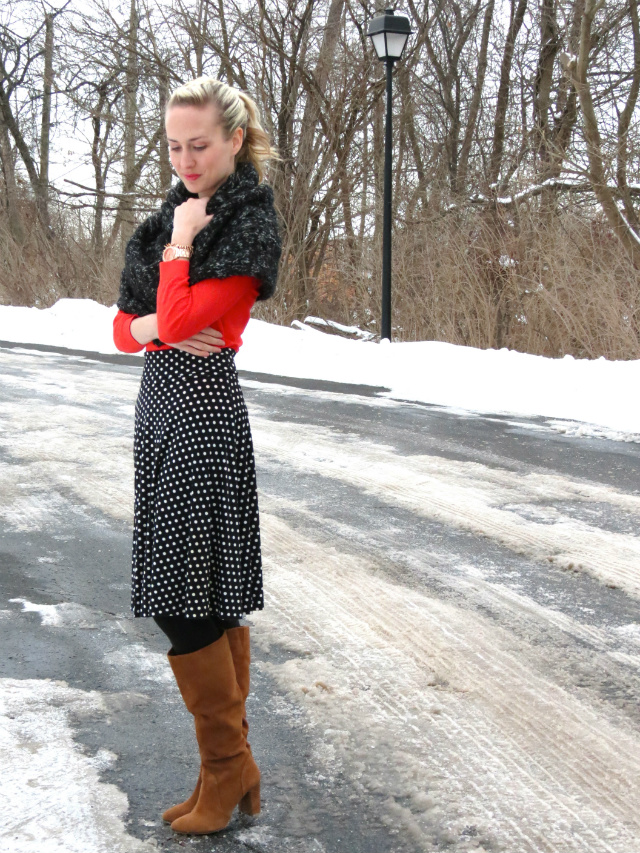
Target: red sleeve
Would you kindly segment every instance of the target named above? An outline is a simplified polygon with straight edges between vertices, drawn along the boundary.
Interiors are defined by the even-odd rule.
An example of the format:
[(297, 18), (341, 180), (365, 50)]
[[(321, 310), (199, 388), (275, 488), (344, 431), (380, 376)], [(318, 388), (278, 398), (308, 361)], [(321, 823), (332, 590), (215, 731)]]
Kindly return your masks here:
[(134, 353), (139, 352), (144, 348), (144, 344), (139, 343), (132, 335), (130, 328), (132, 321), (140, 315), (134, 314), (129, 314), (119, 310), (113, 321), (113, 334), (114, 342), (118, 350), (128, 353)]
[(194, 286), (189, 286), (189, 261), (184, 258), (160, 263), (160, 278), (157, 296), (157, 309), (158, 337), (165, 343), (178, 343), (190, 337), (216, 322), (244, 297), (252, 292), (257, 293), (259, 285), (258, 279), (250, 276), (234, 276), (218, 279), (207, 279), (197, 282)]

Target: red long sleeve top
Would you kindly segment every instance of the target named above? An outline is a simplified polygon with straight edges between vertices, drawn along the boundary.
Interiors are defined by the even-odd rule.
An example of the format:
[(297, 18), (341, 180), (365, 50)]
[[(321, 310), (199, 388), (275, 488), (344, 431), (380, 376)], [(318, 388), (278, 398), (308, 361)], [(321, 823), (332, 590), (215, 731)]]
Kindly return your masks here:
[[(238, 351), (242, 343), (241, 336), (249, 320), (250, 312), (259, 292), (259, 279), (249, 276), (233, 276), (221, 279), (206, 279), (189, 286), (189, 261), (184, 258), (159, 263), (160, 274), (157, 298), (158, 339), (164, 342), (161, 347), (151, 342), (146, 344), (147, 352), (171, 348), (169, 344), (182, 342), (210, 325), (223, 335), (225, 346)], [(133, 353), (139, 352), (145, 347), (132, 336), (130, 328), (132, 322), (138, 315), (118, 311), (113, 324), (113, 336), (116, 347), (122, 352)]]

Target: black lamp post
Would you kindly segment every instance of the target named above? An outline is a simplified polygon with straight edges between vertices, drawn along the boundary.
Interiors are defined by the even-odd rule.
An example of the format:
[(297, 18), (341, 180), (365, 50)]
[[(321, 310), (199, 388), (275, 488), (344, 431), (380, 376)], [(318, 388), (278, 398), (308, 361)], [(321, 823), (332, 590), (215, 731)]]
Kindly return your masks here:
[(369, 24), (367, 34), (371, 37), (379, 60), (386, 62), (386, 94), (385, 157), (383, 223), (382, 311), (381, 338), (391, 340), (391, 230), (392, 196), (392, 71), (394, 62), (400, 59), (411, 31), (409, 20), (405, 17), (395, 15), (393, 8), (386, 8), (383, 14), (372, 19)]

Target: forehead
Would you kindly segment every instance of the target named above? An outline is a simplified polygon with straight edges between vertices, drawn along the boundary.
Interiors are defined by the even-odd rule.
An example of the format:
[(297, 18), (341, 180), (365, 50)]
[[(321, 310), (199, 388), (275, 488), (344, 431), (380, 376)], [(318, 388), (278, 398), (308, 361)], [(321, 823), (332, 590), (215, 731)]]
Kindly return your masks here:
[(209, 137), (219, 131), (218, 115), (216, 109), (211, 103), (203, 106), (177, 105), (168, 110), (165, 117), (165, 125), (167, 136), (170, 141), (192, 141), (201, 137)]

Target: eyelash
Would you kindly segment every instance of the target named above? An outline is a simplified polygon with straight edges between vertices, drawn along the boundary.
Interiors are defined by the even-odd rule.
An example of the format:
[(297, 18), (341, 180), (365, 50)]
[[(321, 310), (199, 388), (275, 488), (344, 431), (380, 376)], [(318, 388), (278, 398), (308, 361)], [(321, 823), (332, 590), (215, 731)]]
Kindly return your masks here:
[[(204, 146), (198, 147), (194, 146), (194, 150), (199, 151), (205, 150), (206, 146)], [(179, 151), (181, 149), (177, 148), (170, 148), (170, 151), (175, 152)]]

